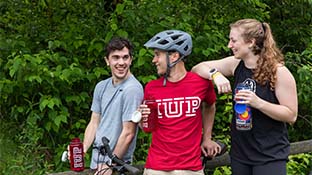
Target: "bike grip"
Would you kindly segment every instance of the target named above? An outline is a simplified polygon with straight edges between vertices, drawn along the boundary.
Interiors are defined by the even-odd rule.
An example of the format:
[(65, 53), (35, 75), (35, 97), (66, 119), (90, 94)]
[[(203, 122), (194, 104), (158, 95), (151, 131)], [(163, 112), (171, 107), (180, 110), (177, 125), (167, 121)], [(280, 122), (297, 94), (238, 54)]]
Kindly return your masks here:
[(64, 162), (68, 161), (68, 151), (64, 151), (62, 154), (61, 161)]
[(128, 170), (131, 174), (135, 175), (139, 175), (137, 174), (140, 173), (140, 170), (137, 168), (133, 166), (128, 164), (124, 164), (124, 168)]
[(104, 135), (104, 137), (102, 137), (102, 141), (103, 145), (108, 145), (109, 143), (108, 137), (107, 139)]

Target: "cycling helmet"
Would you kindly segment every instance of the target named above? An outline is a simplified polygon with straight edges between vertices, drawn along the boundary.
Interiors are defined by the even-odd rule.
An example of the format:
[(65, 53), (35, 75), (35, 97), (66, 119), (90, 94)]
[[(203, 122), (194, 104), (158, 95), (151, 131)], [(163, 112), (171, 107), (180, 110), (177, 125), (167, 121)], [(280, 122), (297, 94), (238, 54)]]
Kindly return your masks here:
[(191, 36), (187, 33), (179, 30), (166, 30), (155, 35), (155, 36), (143, 45), (148, 48), (158, 49), (166, 51), (175, 51), (179, 52), (182, 56), (183, 57), (190, 55), (190, 54), (192, 50), (192, 40)]

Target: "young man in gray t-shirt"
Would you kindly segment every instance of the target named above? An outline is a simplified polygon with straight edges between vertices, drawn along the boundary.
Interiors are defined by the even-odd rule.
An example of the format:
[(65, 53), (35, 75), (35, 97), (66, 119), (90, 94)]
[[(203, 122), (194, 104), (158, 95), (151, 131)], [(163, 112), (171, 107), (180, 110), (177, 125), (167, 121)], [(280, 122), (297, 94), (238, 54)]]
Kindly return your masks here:
[[(110, 140), (109, 145), (115, 155), (120, 158), (126, 161), (131, 161), (133, 153), (135, 148), (137, 131), (137, 124), (131, 121), (131, 115), (141, 103), (143, 98), (143, 87), (135, 77), (130, 73), (130, 67), (132, 60), (132, 56), (133, 48), (131, 44), (127, 39), (121, 38), (113, 38), (108, 44), (106, 48), (106, 53), (105, 60), (108, 66), (110, 67), (112, 75), (110, 78), (100, 81), (95, 87), (91, 109), (92, 112), (90, 121), (85, 131), (83, 143), (85, 153), (91, 146), (96, 147), (100, 147), (102, 144), (102, 137), (105, 136)], [(90, 168), (100, 171), (108, 166), (104, 163), (109, 159), (107, 157), (99, 156), (99, 149), (92, 149), (92, 158)], [(105, 175), (111, 174), (111, 172), (106, 172)]]

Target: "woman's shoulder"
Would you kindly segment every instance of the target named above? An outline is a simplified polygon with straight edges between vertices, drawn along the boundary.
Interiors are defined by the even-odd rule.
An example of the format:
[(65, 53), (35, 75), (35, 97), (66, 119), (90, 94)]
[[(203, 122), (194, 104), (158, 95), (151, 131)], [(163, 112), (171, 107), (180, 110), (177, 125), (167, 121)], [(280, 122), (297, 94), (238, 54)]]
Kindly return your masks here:
[(282, 64), (278, 64), (277, 67), (276, 75), (277, 77), (277, 81), (279, 82), (284, 81), (286, 82), (295, 81), (293, 76), (291, 72), (286, 66)]
[(278, 63), (276, 66), (277, 70), (276, 68), (277, 72), (277, 76), (279, 74), (286, 74), (291, 73), (289, 70), (284, 64)]

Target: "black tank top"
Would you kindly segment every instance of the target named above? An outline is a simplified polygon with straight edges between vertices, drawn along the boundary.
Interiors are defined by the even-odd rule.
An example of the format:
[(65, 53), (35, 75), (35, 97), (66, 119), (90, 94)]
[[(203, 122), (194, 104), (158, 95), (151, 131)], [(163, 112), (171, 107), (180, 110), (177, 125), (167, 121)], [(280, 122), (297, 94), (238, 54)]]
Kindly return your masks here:
[[(242, 163), (253, 165), (258, 165), (263, 164), (270, 161), (279, 160), (287, 160), (289, 153), (290, 149), (290, 145), (288, 139), (288, 135), (286, 123), (274, 120), (255, 108), (251, 108), (252, 112), (252, 120), (253, 126), (251, 130), (247, 131), (237, 131), (235, 124), (235, 114), (232, 120), (231, 129), (231, 149), (230, 154), (232, 158)], [(235, 71), (234, 74), (235, 79), (233, 88), (235, 88), (238, 83), (248, 83), (253, 89), (257, 96), (267, 101), (272, 103), (279, 104), (274, 91), (270, 90), (269, 82), (264, 87), (254, 81), (256, 80), (251, 79), (253, 74), (251, 69), (246, 68), (243, 61), (240, 62)]]

